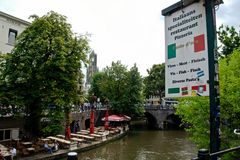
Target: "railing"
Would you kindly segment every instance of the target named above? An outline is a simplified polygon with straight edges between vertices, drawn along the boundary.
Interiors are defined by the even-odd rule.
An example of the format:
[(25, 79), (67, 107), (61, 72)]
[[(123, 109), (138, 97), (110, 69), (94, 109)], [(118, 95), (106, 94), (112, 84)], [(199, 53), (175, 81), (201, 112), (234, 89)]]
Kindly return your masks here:
[(174, 106), (170, 105), (172, 106), (168, 105), (145, 105), (145, 109), (152, 110), (165, 110), (174, 109)]
[[(83, 112), (87, 112), (91, 111), (92, 107), (93, 106), (87, 105), (86, 106), (82, 106), (78, 107), (79, 108), (74, 110), (76, 111)], [(93, 107), (95, 108), (92, 109), (97, 110), (105, 110), (108, 108), (104, 105), (99, 106), (101, 105), (97, 106), (99, 105)]]
[[(200, 149), (198, 152), (198, 157), (191, 159), (194, 160), (209, 160), (214, 157), (219, 157), (221, 155), (231, 152), (235, 151), (240, 150), (240, 146), (236, 146), (238, 147), (235, 147), (223, 150), (213, 153), (208, 153), (210, 152), (206, 149)], [(240, 135), (240, 129), (235, 129), (234, 132), (235, 134)]]
[(240, 150), (240, 146), (239, 146), (232, 148), (223, 150), (218, 152), (212, 153), (208, 153), (210, 152), (206, 149), (200, 149), (198, 152), (198, 157), (191, 159), (194, 160), (210, 160), (210, 158), (215, 157), (217, 157), (224, 154), (235, 151)]

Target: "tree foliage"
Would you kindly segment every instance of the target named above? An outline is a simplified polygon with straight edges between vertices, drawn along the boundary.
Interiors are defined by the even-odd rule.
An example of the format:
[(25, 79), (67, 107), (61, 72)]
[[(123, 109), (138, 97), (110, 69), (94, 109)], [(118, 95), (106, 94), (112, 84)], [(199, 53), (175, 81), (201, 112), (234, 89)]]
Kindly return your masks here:
[(102, 100), (109, 99), (110, 104), (112, 109), (119, 113), (136, 114), (140, 114), (142, 111), (142, 99), (143, 101), (142, 92), (142, 79), (138, 70), (137, 66), (135, 65), (128, 71), (126, 66), (125, 66), (119, 61), (115, 62), (112, 62), (112, 65), (105, 68), (103, 72), (98, 73), (94, 74), (92, 80), (91, 84), (90, 93), (96, 95), (97, 97), (101, 97)]
[(34, 20), (30, 26), (24, 30), (18, 38), (17, 43), (12, 52), (6, 56), (3, 70), (2, 79), (9, 91), (9, 94), (12, 95), (12, 99), (15, 99), (13, 103), (19, 105), (24, 106), (26, 111), (28, 128), (34, 134), (39, 133), (40, 125), (40, 119), (44, 111), (47, 110), (49, 105), (53, 105), (57, 107), (63, 107), (67, 112), (71, 106), (79, 101), (80, 86), (83, 76), (81, 72), (82, 63), (86, 63), (86, 55), (89, 49), (87, 36), (75, 36), (71, 30), (71, 25), (66, 22), (66, 17), (52, 11), (42, 17), (34, 16)]
[(178, 114), (182, 120), (182, 124), (184, 125), (188, 125), (190, 126), (185, 129), (190, 133), (191, 140), (193, 140), (198, 147), (199, 148), (208, 148), (209, 146), (209, 132), (210, 134), (209, 127), (209, 117), (210, 119), (209, 110), (209, 102), (208, 97), (193, 97), (189, 98), (183, 98), (179, 100), (180, 102), (177, 108), (176, 112), (177, 116)]
[(221, 25), (219, 28), (218, 33), (217, 31), (218, 37), (218, 38), (220, 42), (222, 45), (220, 47), (222, 50), (220, 55), (224, 57), (230, 55), (233, 51), (233, 50), (238, 48), (240, 45), (240, 39), (239, 35), (236, 30), (233, 26), (225, 26)]
[(99, 99), (100, 97), (101, 102), (105, 103), (104, 102), (104, 100), (105, 100), (107, 96), (105, 92), (103, 92), (106, 84), (107, 84), (106, 74), (103, 72), (96, 72), (92, 77), (91, 82), (91, 86), (89, 90), (89, 96), (94, 95), (96, 95)]
[(165, 86), (165, 65), (164, 63), (162, 64), (154, 64), (150, 70), (146, 70), (148, 71), (148, 75), (144, 80), (145, 87), (144, 92), (146, 96), (146, 98), (149, 98), (151, 96), (159, 96), (161, 100), (162, 96), (164, 96)]
[[(240, 140), (238, 136), (233, 133), (234, 129), (240, 128), (240, 121), (239, 123), (240, 115), (240, 103), (239, 105), (240, 97), (240, 64), (239, 62), (240, 60), (239, 39), (235, 30), (233, 27), (227, 27), (226, 31), (221, 30), (218, 34), (222, 34), (219, 37), (222, 42), (223, 48), (222, 55), (227, 58), (221, 58), (219, 62), (220, 91), (221, 121), (220, 132), (221, 144), (221, 148), (224, 149), (239, 146)], [(209, 102), (208, 97), (197, 97), (193, 98), (180, 98), (180, 104), (177, 109), (177, 114), (183, 119), (183, 123), (187, 123), (190, 124), (190, 128), (186, 129), (191, 133), (191, 139), (196, 143), (199, 148), (209, 148), (209, 138), (210, 134), (209, 129)], [(232, 153), (222, 157), (222, 159), (230, 160), (231, 159), (236, 159), (240, 156)]]
[(236, 50), (230, 55), (229, 59), (224, 59), (220, 61), (220, 74), (221, 82), (220, 80), (221, 108), (221, 117), (224, 123), (222, 126), (222, 136), (221, 136), (223, 143), (224, 141), (223, 146), (227, 147), (231, 147), (239, 145), (240, 141), (239, 137), (233, 134), (233, 130), (236, 129), (240, 128), (240, 121), (239, 123), (240, 115), (240, 103), (239, 105), (240, 97), (240, 63), (239, 65), (240, 57), (240, 50)]

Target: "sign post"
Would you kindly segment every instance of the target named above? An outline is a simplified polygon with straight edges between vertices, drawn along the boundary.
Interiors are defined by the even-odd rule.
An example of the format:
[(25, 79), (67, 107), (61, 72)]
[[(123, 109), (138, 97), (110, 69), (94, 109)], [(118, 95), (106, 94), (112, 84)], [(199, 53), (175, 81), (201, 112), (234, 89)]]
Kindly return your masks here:
[[(216, 50), (217, 46), (216, 45), (216, 29), (215, 8), (215, 0), (205, 0), (206, 13), (207, 19), (207, 25), (208, 43), (208, 47), (209, 67), (209, 74), (210, 100), (210, 151), (211, 153), (219, 151), (220, 147), (220, 137), (219, 133), (220, 127), (220, 98), (219, 89), (218, 68), (218, 56)], [(213, 160), (217, 160), (217, 156), (210, 158)]]
[(197, 96), (209, 96), (209, 86), (208, 81), (209, 77), (208, 64), (208, 51), (207, 36), (206, 19), (205, 7), (203, 5), (203, 1), (192, 4), (176, 11), (170, 15), (165, 16), (165, 44), (166, 48), (165, 61), (165, 71), (166, 69), (165, 75), (166, 79), (165, 92), (166, 97), (174, 97)]
[[(218, 67), (216, 49), (216, 36), (215, 13), (215, 0), (182, 0), (163, 10), (162, 13), (165, 17), (165, 44), (166, 48), (165, 55), (165, 93), (166, 97), (175, 97), (198, 96), (209, 96), (210, 100), (210, 151), (211, 153), (219, 151), (220, 141), (219, 135), (220, 113), (219, 91), (218, 74)], [(216, 156), (211, 160), (217, 160)]]

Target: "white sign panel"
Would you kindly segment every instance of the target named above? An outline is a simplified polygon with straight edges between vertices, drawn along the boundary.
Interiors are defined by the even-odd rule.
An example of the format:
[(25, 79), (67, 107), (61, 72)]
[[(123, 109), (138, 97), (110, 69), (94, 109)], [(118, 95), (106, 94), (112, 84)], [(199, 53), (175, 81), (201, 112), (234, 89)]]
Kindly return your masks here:
[(170, 15), (165, 16), (165, 41), (166, 49), (165, 60), (166, 78), (165, 89), (166, 97), (172, 97), (195, 96), (209, 96), (209, 86), (207, 82), (209, 78), (208, 65), (207, 39), (206, 22), (206, 18), (205, 9), (201, 0), (200, 2), (192, 4), (182, 9), (175, 12)]

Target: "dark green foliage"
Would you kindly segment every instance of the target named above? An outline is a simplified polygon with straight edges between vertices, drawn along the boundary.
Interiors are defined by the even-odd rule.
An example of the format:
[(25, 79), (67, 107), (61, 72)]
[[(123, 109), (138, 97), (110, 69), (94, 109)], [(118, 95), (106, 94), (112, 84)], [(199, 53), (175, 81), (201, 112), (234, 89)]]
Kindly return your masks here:
[(96, 95), (97, 97), (101, 97), (102, 101), (108, 98), (112, 109), (119, 113), (123, 113), (127, 114), (138, 115), (143, 113), (143, 108), (142, 104), (143, 100), (142, 93), (142, 79), (139, 72), (138, 73), (138, 69), (135, 64), (129, 71), (128, 71), (126, 66), (122, 65), (119, 60), (118, 62), (112, 62), (112, 66), (108, 67), (105, 68), (103, 72), (97, 73), (93, 76), (91, 85), (90, 94), (91, 95)]
[[(235, 29), (235, 28), (226, 26), (226, 27), (221, 26), (218, 33), (219, 39), (222, 45), (222, 57), (219, 62), (220, 90), (221, 122), (220, 131), (221, 145), (221, 149), (227, 149), (233, 147), (239, 146), (240, 142), (240, 137), (233, 133), (234, 129), (240, 128), (240, 103), (239, 105), (240, 99), (240, 50), (239, 52), (240, 41), (239, 36)], [(190, 128), (187, 129), (191, 135), (191, 139), (196, 143), (199, 148), (209, 148), (209, 109), (210, 111), (208, 97), (196, 97), (192, 98), (181, 98), (179, 106), (177, 108), (177, 114), (183, 119), (183, 123), (190, 124)], [(233, 160), (238, 159), (240, 155), (236, 152), (225, 155), (220, 159)]]
[(104, 72), (96, 72), (93, 76), (91, 80), (91, 87), (89, 91), (89, 96), (96, 95), (99, 99), (100, 97), (100, 99), (103, 104), (106, 97), (106, 93), (102, 92), (104, 89), (104, 87), (106, 83), (105, 80), (106, 82), (106, 74), (105, 76)]
[(54, 135), (58, 134), (64, 129), (64, 125), (63, 121), (64, 117), (64, 113), (62, 111), (61, 107), (55, 107), (57, 108), (53, 107), (55, 108), (47, 109), (48, 113), (45, 118), (45, 122), (42, 122), (41, 124), (42, 132), (44, 136)]
[(165, 65), (164, 63), (162, 64), (154, 64), (150, 70), (148, 70), (148, 75), (144, 80), (145, 87), (144, 92), (146, 96), (146, 98), (149, 98), (151, 96), (159, 96), (161, 101), (161, 99), (164, 95), (165, 87)]
[(137, 116), (141, 116), (143, 112), (143, 92), (142, 94), (143, 86), (143, 81), (141, 76), (136, 65), (136, 63), (130, 70), (128, 73), (128, 77), (127, 84), (128, 85), (127, 89), (125, 93), (126, 99), (128, 100), (127, 105), (128, 103), (128, 107), (126, 108), (127, 112), (133, 113)]
[[(239, 105), (240, 99), (240, 54), (240, 50), (236, 50), (227, 58), (221, 59), (219, 65), (220, 63), (220, 95), (221, 117), (221, 148), (224, 149), (239, 146), (240, 142), (240, 137), (233, 133), (234, 129), (240, 128), (240, 103)], [(199, 148), (209, 148), (209, 106), (208, 97), (195, 97), (193, 98), (185, 98), (181, 99), (180, 104), (177, 108), (177, 114), (183, 119), (183, 123), (187, 123), (191, 124), (187, 131), (191, 132), (191, 139), (196, 143)], [(221, 159), (231, 160), (235, 160), (236, 158), (235, 156), (239, 157), (239, 155), (234, 154), (230, 154), (226, 155)]]
[(230, 55), (233, 51), (233, 50), (238, 48), (240, 45), (240, 39), (239, 35), (236, 30), (233, 26), (225, 26), (221, 25), (219, 28), (219, 31), (217, 32), (219, 41), (220, 41), (222, 45), (221, 44), (221, 48), (222, 50), (220, 55), (224, 57)]
[[(49, 12), (46, 16), (40, 17), (35, 16), (35, 18), (31, 25), (26, 29), (21, 34), (18, 38), (17, 43), (11, 54), (7, 54), (4, 65), (2, 67), (3, 73), (1, 76), (2, 81), (7, 89), (11, 101), (7, 100), (9, 103), (24, 107), (27, 117), (27, 129), (35, 135), (39, 134), (40, 124), (40, 120), (45, 107), (51, 104), (62, 107), (69, 107), (79, 102), (80, 93), (82, 79), (83, 77), (81, 71), (82, 63), (86, 62), (86, 55), (89, 49), (87, 36), (76, 37), (72, 32), (70, 24), (66, 23), (66, 17), (58, 14), (55, 12)], [(3, 92), (4, 87), (2, 89)]]

